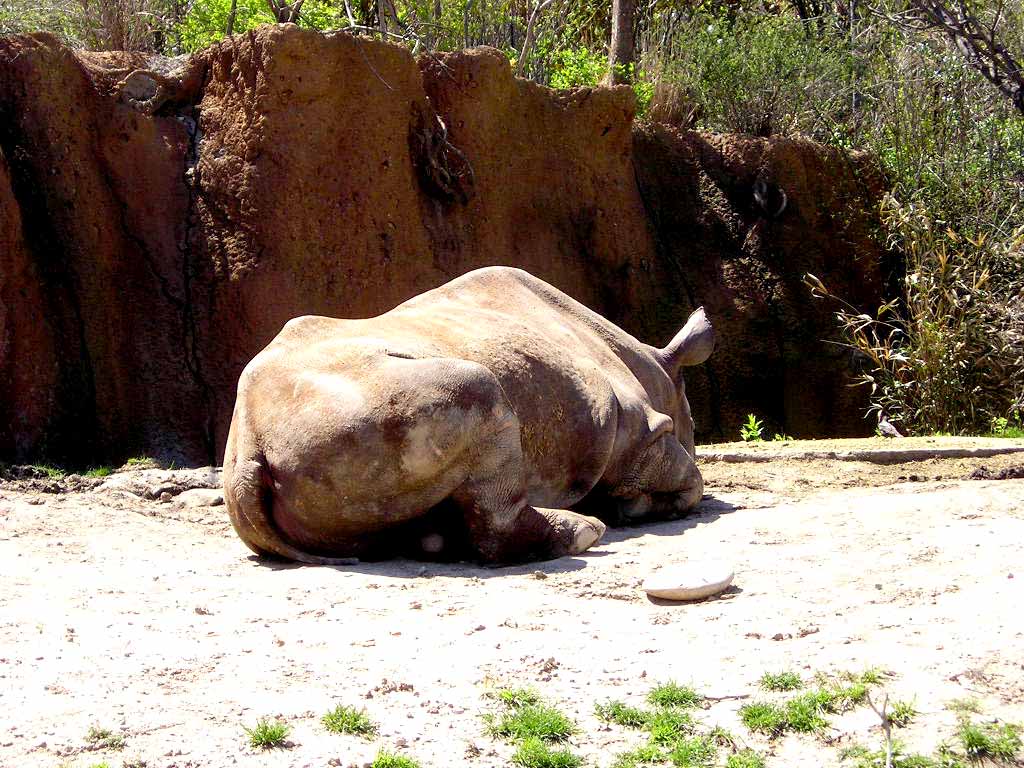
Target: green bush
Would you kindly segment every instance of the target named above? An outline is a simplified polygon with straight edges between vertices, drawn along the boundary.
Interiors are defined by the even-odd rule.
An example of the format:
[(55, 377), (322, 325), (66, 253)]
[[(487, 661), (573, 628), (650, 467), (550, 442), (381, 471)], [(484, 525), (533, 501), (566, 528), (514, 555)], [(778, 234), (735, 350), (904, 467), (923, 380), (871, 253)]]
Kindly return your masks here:
[[(188, 6), (188, 12), (174, 30), (182, 51), (189, 52), (196, 51), (225, 37), (227, 22), (232, 0), (196, 0)], [(323, 0), (307, 0), (302, 7), (299, 22), (301, 26), (324, 30), (348, 26), (343, 5), (339, 6)], [(235, 20), (233, 30), (236, 35), (262, 25), (276, 22), (265, 0), (237, 0)]]

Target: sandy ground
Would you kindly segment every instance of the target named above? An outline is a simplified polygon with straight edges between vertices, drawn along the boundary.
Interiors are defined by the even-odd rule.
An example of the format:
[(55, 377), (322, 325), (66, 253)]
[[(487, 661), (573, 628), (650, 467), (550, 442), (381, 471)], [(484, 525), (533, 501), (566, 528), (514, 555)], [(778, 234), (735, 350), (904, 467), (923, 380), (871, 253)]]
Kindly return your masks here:
[[(709, 495), (696, 515), (674, 523), (610, 531), (603, 544), (584, 556), (522, 567), (496, 569), (402, 561), (337, 568), (272, 565), (255, 560), (231, 531), (215, 491), (181, 489), (217, 483), (210, 471), (131, 470), (100, 480), (7, 480), (0, 492), (0, 765), (21, 767), (144, 762), (148, 767), (364, 765), (382, 747), (408, 754), (427, 766), (507, 766), (511, 748), (484, 735), (480, 714), (493, 708), (484, 693), (498, 685), (531, 685), (577, 720), (582, 730), (571, 744), (593, 766), (608, 766), (615, 752), (642, 743), (641, 735), (600, 724), (593, 715), (594, 703), (612, 697), (639, 704), (653, 684), (673, 678), (720, 700), (699, 714), (708, 725), (721, 724), (767, 755), (769, 766), (837, 766), (842, 745), (881, 743), (874, 714), (863, 708), (838, 718), (825, 738), (787, 737), (771, 743), (745, 732), (735, 715), (765, 671), (829, 672), (879, 667), (892, 673), (884, 688), (894, 698), (913, 699), (922, 715), (900, 738), (926, 751), (951, 734), (956, 718), (943, 704), (954, 698), (977, 698), (988, 716), (1024, 722), (1024, 480), (966, 480), (982, 464), (993, 471), (1024, 464), (1024, 454), (886, 464), (818, 457), (820, 444), (794, 443), (778, 446), (714, 448), (733, 458), (703, 463)], [(720, 598), (689, 604), (653, 603), (637, 588), (645, 576), (664, 566), (712, 557), (735, 564), (736, 584)], [(330, 734), (318, 722), (338, 702), (364, 707), (381, 726), (376, 740)], [(266, 716), (291, 723), (290, 748), (259, 751), (248, 748), (243, 729)], [(124, 733), (127, 744), (121, 752), (88, 749), (86, 733), (93, 724)], [(743, 450), (773, 451), (773, 461), (736, 462)]]

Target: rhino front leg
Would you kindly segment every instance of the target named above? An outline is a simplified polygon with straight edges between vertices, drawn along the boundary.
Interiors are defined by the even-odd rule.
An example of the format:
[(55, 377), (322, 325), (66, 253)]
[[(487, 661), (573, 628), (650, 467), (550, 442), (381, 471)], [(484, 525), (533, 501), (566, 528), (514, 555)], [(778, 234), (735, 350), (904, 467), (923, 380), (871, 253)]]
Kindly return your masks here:
[(581, 553), (597, 543), (605, 532), (605, 525), (598, 519), (566, 510), (534, 507), (526, 503), (524, 484), (524, 461), (521, 447), (518, 419), (510, 411), (504, 414), (502, 428), (480, 447), (477, 463), (469, 480), (452, 496), (462, 509), (471, 540), (483, 560), (494, 563), (505, 563), (552, 559)]
[(604, 534), (605, 525), (597, 519), (565, 510), (533, 507), (525, 503), (493, 504), (486, 493), (463, 508), (472, 541), (484, 561), (494, 563), (510, 563), (552, 559), (582, 553), (597, 543)]

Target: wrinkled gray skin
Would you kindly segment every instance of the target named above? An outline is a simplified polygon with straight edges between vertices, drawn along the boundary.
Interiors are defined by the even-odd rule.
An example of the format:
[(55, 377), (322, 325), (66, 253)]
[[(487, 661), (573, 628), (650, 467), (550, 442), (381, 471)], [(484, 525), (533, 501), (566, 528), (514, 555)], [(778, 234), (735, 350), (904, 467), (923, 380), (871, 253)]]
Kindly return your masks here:
[(648, 346), (551, 286), (519, 269), (496, 267), (476, 270), (369, 320), (343, 320), (312, 316), (292, 320), (242, 371), (224, 462), (225, 499), (235, 531), (256, 553), (321, 564), (351, 562), (345, 558), (410, 554), (473, 556), (491, 563), (555, 558), (584, 551), (598, 541), (606, 528), (600, 520), (570, 510), (585, 510), (615, 524), (682, 515), (702, 498), (703, 482), (694, 460), (693, 426), (680, 369), (703, 362), (713, 350), (714, 333), (700, 308), (664, 350)]

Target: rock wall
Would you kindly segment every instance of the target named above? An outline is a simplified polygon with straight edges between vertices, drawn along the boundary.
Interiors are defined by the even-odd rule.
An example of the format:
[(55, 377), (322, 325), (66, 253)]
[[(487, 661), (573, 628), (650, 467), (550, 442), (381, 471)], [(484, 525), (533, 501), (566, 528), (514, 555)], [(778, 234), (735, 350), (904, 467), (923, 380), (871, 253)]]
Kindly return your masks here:
[(689, 304), (705, 304), (720, 339), (713, 357), (688, 378), (691, 406), (704, 417), (704, 433), (738, 440), (738, 427), (750, 412), (763, 418), (768, 436), (781, 431), (797, 437), (854, 436), (873, 432), (873, 425), (864, 420), (866, 390), (850, 387), (856, 362), (847, 348), (825, 342), (837, 338), (831, 304), (812, 297), (802, 279), (809, 272), (822, 278), (832, 291), (859, 307), (878, 307), (884, 281), (896, 264), (878, 246), (877, 204), (886, 186), (876, 164), (867, 156), (830, 150), (807, 140), (710, 135), (647, 124), (634, 132), (634, 161), (661, 260), (675, 268)]
[[(633, 94), (626, 88), (556, 92), (514, 78), (502, 54), (484, 48), (419, 60), (396, 46), (282, 25), (236, 36), (188, 59), (73, 53), (45, 34), (0, 39), (0, 459), (97, 463), (145, 453), (194, 462), (216, 460), (222, 452), (240, 368), (294, 315), (370, 316), (470, 269), (495, 263), (522, 266), (582, 300), (646, 341), (665, 343), (696, 304), (705, 303), (723, 334), (713, 362), (692, 376), (689, 387), (700, 439), (732, 437), (741, 414), (756, 410), (793, 435), (863, 433), (861, 401), (844, 387), (850, 363), (818, 341), (832, 333), (827, 307), (812, 302), (798, 279), (806, 269), (871, 301), (881, 294), (882, 254), (870, 236), (878, 187), (864, 161), (826, 152), (813, 144), (704, 136), (633, 124)], [(752, 201), (757, 178), (768, 181), (769, 195), (788, 194), (788, 208), (777, 216)]]

